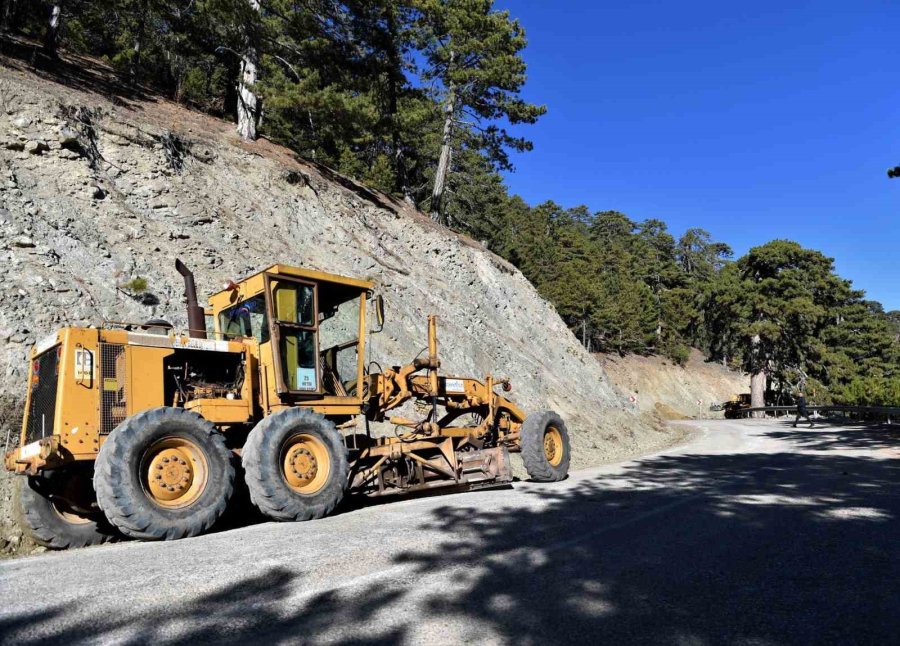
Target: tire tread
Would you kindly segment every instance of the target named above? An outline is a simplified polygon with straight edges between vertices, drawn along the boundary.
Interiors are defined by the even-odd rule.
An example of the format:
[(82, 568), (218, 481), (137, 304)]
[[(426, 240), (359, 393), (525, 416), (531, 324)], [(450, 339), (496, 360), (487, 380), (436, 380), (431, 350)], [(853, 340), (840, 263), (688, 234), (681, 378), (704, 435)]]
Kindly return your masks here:
[[(571, 452), (569, 436), (565, 423), (556, 412), (548, 410), (534, 413), (527, 417), (520, 430), (521, 446), (521, 454), (526, 471), (532, 480), (540, 482), (551, 482), (564, 480), (568, 473)], [(561, 432), (565, 452), (562, 462), (555, 467), (548, 461), (544, 452), (543, 443), (545, 429), (551, 424)]]
[(93, 520), (89, 524), (79, 525), (67, 523), (61, 518), (53, 518), (55, 513), (49, 500), (33, 488), (27, 479), (22, 478), (17, 486), (15, 508), (15, 516), (20, 527), (38, 544), (54, 550), (77, 548), (106, 543), (116, 539), (115, 533), (102, 516)]
[[(307, 409), (293, 408), (266, 417), (250, 432), (242, 452), (242, 462), (245, 474), (245, 481), (252, 503), (268, 518), (279, 521), (301, 521), (321, 518), (332, 512), (341, 501), (349, 472), (347, 453), (341, 435), (325, 417)], [(287, 488), (279, 469), (262, 458), (270, 452), (278, 450), (285, 436), (299, 425), (318, 435), (332, 451), (332, 475), (321, 491), (314, 494), (316, 501), (302, 499)]]
[[(224, 438), (211, 423), (197, 413), (177, 408), (162, 407), (141, 412), (127, 419), (111, 433), (102, 447), (95, 464), (94, 484), (99, 505), (111, 523), (128, 536), (146, 540), (173, 540), (197, 535), (208, 530), (224, 512), (234, 487), (234, 471), (231, 452), (225, 444)], [(215, 452), (225, 465), (221, 494), (210, 506), (200, 510), (191, 517), (168, 522), (153, 510), (149, 501), (144, 505), (137, 499), (128, 482), (132, 475), (124, 466), (128, 464), (128, 452), (156, 425), (174, 420), (182, 421), (200, 433), (200, 438), (208, 442), (206, 449)], [(208, 468), (212, 469), (213, 456), (208, 456)]]

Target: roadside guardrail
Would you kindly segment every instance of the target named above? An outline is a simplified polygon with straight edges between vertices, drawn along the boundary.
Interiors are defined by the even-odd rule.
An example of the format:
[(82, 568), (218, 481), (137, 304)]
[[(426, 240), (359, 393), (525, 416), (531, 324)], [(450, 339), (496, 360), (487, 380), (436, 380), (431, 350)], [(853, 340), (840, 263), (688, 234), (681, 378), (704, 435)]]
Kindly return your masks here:
[[(807, 410), (815, 417), (839, 417), (843, 419), (853, 419), (861, 421), (884, 421), (890, 425), (893, 419), (900, 419), (900, 407), (865, 406), (818, 405), (820, 406), (807, 406)], [(762, 413), (764, 417), (792, 417), (796, 415), (797, 406), (769, 406), (743, 409), (739, 412), (742, 418), (757, 417), (756, 413)]]

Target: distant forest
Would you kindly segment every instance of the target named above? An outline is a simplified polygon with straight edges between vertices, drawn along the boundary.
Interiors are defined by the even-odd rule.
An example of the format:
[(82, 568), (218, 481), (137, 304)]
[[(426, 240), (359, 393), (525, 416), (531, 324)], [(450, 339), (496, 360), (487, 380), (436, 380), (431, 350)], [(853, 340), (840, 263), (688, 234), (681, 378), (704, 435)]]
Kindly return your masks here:
[(588, 350), (599, 352), (660, 354), (682, 364), (693, 345), (715, 360), (752, 373), (756, 391), (766, 384), (787, 395), (805, 387), (813, 401), (900, 405), (900, 312), (888, 312), (835, 273), (832, 259), (787, 240), (774, 240), (735, 260), (729, 246), (694, 228), (676, 239), (659, 219), (636, 221), (617, 211), (593, 212), (583, 206), (568, 208), (549, 202), (533, 207), (508, 192), (501, 173), (513, 170), (509, 153), (530, 151), (531, 142), (512, 133), (510, 127), (536, 123), (547, 109), (521, 99), (527, 69), (521, 54), (527, 43), (523, 26), (507, 12), (494, 10), (493, 0), (191, 0), (71, 0), (55, 3), (26, 0), (0, 0), (0, 30), (42, 42), (39, 65), (51, 65), (62, 50), (98, 57), (113, 67), (125, 83), (146, 87), (170, 99), (236, 122), (239, 134), (248, 139), (264, 136), (421, 208), (442, 224), (471, 236), (518, 267), (557, 310)]

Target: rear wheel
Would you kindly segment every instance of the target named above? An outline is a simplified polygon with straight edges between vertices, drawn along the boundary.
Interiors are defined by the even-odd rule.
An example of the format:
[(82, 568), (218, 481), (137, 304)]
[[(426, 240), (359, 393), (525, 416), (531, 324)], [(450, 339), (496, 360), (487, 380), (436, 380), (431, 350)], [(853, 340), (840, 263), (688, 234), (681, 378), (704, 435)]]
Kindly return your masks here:
[(94, 495), (89, 470), (81, 467), (74, 467), (70, 469), (54, 471), (41, 476), (21, 478), (16, 491), (16, 513), (19, 524), (35, 542), (52, 549), (66, 549), (104, 543), (114, 538), (115, 532), (113, 528), (96, 508)]
[(558, 481), (564, 479), (567, 475), (569, 467), (571, 450), (568, 432), (564, 422), (558, 414), (552, 411), (542, 411), (528, 416), (522, 426), (520, 436), (522, 458), (528, 475), (535, 481)]
[(342, 499), (349, 470), (347, 454), (342, 437), (333, 424), (324, 417), (309, 410), (295, 408), (269, 415), (251, 431), (243, 448), (242, 457), (246, 483), (252, 501), (263, 514), (274, 520), (308, 520), (323, 517), (332, 511)]
[(99, 504), (109, 520), (125, 534), (134, 538), (171, 540), (197, 535), (209, 529), (224, 512), (234, 487), (233, 457), (222, 436), (212, 424), (196, 413), (180, 409), (163, 407), (142, 412), (126, 420), (112, 432), (102, 447), (96, 462), (94, 481)]

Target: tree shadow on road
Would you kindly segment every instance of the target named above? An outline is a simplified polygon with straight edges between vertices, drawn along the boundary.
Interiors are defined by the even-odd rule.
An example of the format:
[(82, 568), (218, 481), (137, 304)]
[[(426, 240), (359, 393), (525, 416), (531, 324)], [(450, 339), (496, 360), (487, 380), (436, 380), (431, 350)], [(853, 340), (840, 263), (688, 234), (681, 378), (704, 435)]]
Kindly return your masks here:
[(472, 627), (473, 633), (503, 643), (677, 644), (892, 643), (900, 631), (898, 612), (898, 461), (819, 452), (807, 453), (664, 455), (642, 460), (609, 477), (583, 477), (553, 485), (521, 484), (527, 498), (506, 509), (482, 509), (466, 496), (430, 512), (418, 525), (423, 547), (396, 556), (393, 566), (405, 568), (403, 577), (388, 577), (305, 596), (296, 592), (302, 575), (278, 568), (154, 617), (99, 617), (71, 632), (54, 634), (49, 626), (72, 609), (65, 606), (0, 623), (0, 632), (19, 644), (37, 643), (29, 634), (70, 642), (86, 640), (144, 643), (202, 642), (393, 643), (417, 641), (454, 642), (420, 631), (424, 621)]
[[(280, 567), (272, 567), (262, 574), (207, 594), (190, 603), (181, 604), (175, 599), (149, 616), (102, 614), (77, 622), (69, 622), (65, 629), (47, 630), (49, 626), (65, 620), (67, 614), (74, 612), (77, 602), (45, 608), (39, 611), (0, 619), (0, 643), (33, 644), (121, 643), (126, 644), (172, 644), (179, 643), (232, 645), (284, 641), (305, 643), (319, 634), (334, 629), (333, 621), (338, 617), (350, 627), (357, 625), (382, 604), (397, 601), (397, 594), (380, 594), (373, 590), (357, 596), (353, 604), (347, 604), (334, 592), (315, 594), (301, 600), (304, 611), (285, 615), (276, 608), (291, 595), (291, 584), (300, 576)], [(395, 643), (402, 637), (399, 631), (388, 631), (373, 638), (347, 637), (341, 643), (357, 645)]]
[(783, 425), (785, 430), (767, 432), (766, 436), (776, 439), (785, 439), (795, 443), (805, 450), (860, 449), (891, 449), (900, 447), (900, 426), (883, 423), (849, 422), (842, 420), (815, 419), (815, 428), (809, 429), (807, 425), (802, 423), (795, 430), (792, 420), (785, 421)]

